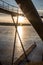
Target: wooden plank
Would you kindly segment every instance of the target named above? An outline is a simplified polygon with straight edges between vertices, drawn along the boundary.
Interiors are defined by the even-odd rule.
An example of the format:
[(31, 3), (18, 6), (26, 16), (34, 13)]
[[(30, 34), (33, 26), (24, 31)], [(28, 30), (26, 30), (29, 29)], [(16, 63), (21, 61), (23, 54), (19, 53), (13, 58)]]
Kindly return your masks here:
[[(31, 52), (36, 46), (35, 42), (34, 44), (31, 45), (28, 49), (27, 51), (26, 49), (26, 53), (28, 56)], [(14, 61), (14, 65), (18, 65), (20, 61), (22, 61), (25, 57), (24, 52), (16, 61), (15, 63)]]
[(20, 7), (24, 13), (27, 18), (33, 26), (36, 31), (42, 40), (43, 40), (43, 25), (42, 20), (41, 20), (39, 15), (38, 15), (37, 11), (32, 2), (32, 0), (15, 0), (19, 5), (20, 3)]

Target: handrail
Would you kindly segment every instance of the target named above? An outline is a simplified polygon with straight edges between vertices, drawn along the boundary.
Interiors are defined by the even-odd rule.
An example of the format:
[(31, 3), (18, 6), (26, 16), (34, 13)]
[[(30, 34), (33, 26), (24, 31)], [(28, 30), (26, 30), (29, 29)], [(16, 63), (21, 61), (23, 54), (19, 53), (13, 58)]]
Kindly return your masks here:
[(16, 12), (17, 12), (18, 9), (19, 8), (6, 2), (2, 0), (0, 0), (0, 7), (9, 11)]

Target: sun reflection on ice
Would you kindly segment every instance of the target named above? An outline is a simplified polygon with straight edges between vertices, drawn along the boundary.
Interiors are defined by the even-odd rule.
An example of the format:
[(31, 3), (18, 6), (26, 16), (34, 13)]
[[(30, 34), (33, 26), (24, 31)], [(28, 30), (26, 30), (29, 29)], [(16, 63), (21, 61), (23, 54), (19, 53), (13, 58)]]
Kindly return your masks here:
[(18, 19), (18, 23), (23, 23), (24, 21), (24, 17), (23, 16), (19, 16)]
[[(20, 50), (21, 49), (21, 43), (20, 42), (19, 36), (20, 36), (21, 39), (23, 35), (22, 35), (23, 32), (22, 32), (22, 27), (20, 26), (17, 27), (17, 29), (19, 34), (19, 36), (17, 35), (17, 41), (16, 41), (17, 43), (16, 43), (17, 49), (18, 51), (22, 51)], [(20, 49), (19, 48), (20, 48)]]
[(17, 29), (20, 36), (21, 37), (23, 32), (22, 31), (22, 27), (20, 26), (18, 26)]

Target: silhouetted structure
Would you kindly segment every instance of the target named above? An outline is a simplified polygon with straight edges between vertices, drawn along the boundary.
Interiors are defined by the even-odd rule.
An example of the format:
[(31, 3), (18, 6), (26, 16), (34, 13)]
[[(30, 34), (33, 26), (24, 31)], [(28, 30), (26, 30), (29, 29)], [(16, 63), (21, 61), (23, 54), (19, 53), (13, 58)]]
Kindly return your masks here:
[(15, 0), (19, 5), (20, 3), (20, 8), (21, 8), (25, 15), (33, 26), (37, 32), (38, 34), (41, 38), (43, 41), (43, 24), (41, 19), (37, 12), (37, 11), (33, 4), (31, 0)]

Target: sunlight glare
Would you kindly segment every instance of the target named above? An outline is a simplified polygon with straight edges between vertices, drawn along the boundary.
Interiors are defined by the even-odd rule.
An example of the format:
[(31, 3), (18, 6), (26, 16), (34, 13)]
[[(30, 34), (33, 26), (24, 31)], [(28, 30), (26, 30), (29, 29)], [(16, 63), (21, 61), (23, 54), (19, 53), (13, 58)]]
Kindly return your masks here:
[(21, 23), (25, 22), (24, 21), (24, 17), (23, 16), (19, 16), (18, 18), (18, 22)]
[[(18, 24), (19, 23), (23, 23), (25, 18), (22, 16), (18, 16)], [(15, 24), (17, 21), (17, 15), (15, 18), (14, 16)]]
[(20, 26), (18, 26), (17, 29), (20, 36), (22, 36), (22, 27)]

